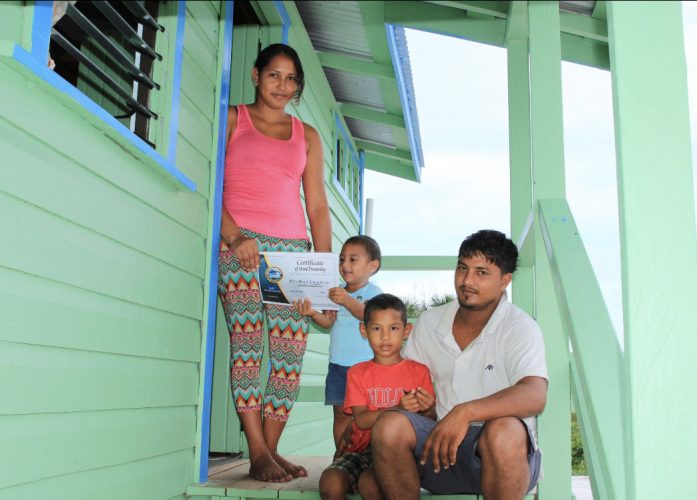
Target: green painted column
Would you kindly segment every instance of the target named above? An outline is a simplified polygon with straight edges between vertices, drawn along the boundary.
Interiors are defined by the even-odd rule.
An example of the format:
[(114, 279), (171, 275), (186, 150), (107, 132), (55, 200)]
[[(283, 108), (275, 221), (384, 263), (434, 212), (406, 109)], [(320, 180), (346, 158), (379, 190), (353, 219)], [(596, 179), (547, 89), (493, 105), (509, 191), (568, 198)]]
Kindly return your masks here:
[(680, 2), (608, 2), (608, 22), (617, 155), (623, 296), (626, 393), (625, 457), (628, 499), (695, 498), (693, 454), (697, 438), (695, 384), (697, 377), (697, 337), (693, 311), (695, 307), (697, 272), (697, 252), (685, 58)]
[[(533, 207), (532, 190), (529, 79), (527, 2), (518, 1), (510, 3), (506, 36), (508, 79), (509, 129), (510, 196), (511, 238), (520, 245), (519, 238), (527, 227), (528, 217)], [(518, 269), (513, 278), (512, 301), (517, 305), (530, 314), (534, 314), (534, 281), (533, 271), (534, 257), (530, 251), (524, 251), (521, 247), (521, 256)], [(526, 250), (534, 246), (534, 234), (531, 233), (525, 246)]]
[[(561, 72), (559, 5), (557, 1), (537, 1), (528, 3), (528, 15), (530, 66), (530, 121), (533, 193), (533, 200), (565, 197)], [(540, 444), (543, 450), (545, 476), (539, 487), (541, 500), (571, 499), (570, 392), (568, 338), (562, 326), (549, 265), (540, 229), (539, 214), (536, 208), (534, 228), (534, 254), (535, 316), (545, 335), (546, 354), (550, 380), (547, 407), (538, 420)]]

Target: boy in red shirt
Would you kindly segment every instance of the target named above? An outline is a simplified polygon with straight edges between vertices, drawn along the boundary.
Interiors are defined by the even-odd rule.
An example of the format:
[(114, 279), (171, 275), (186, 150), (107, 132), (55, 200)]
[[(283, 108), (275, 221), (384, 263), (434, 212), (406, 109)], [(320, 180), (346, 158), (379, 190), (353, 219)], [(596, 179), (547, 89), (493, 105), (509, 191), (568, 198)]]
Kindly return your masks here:
[(370, 446), (370, 430), (380, 414), (388, 409), (399, 408), (406, 411), (417, 412), (435, 419), (435, 396), (430, 374), (426, 366), (414, 361), (402, 359), (400, 353), (403, 342), (411, 331), (412, 325), (407, 323), (406, 307), (399, 298), (389, 294), (379, 294), (365, 303), (364, 320), (360, 325), (361, 335), (367, 339), (374, 354), (373, 359), (353, 366), (348, 370), (344, 412), (353, 415), (349, 445), (339, 450), (334, 461), (323, 473), (320, 479), (320, 494), (323, 499), (344, 499), (347, 493), (357, 492), (360, 475), (372, 466), (372, 454)]

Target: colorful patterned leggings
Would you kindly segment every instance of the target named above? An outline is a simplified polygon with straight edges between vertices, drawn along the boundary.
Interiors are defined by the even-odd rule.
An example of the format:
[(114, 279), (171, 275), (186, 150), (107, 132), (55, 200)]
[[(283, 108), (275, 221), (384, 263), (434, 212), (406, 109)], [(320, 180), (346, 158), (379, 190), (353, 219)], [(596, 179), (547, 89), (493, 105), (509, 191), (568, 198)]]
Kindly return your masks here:
[[(263, 322), (265, 313), (269, 335), (270, 372), (263, 400), (264, 418), (287, 420), (298, 393), (303, 358), (305, 351), (309, 326), (307, 318), (300, 315), (293, 307), (262, 303), (257, 271), (245, 272), (241, 267), (237, 258), (225, 243), (221, 241), (219, 258), (218, 291), (222, 303), (230, 336), (231, 364), (231, 388), (237, 411), (242, 412), (260, 411), (262, 406), (260, 379), (260, 368), (263, 351)], [(309, 251), (309, 241), (302, 239), (283, 239), (268, 236), (242, 229), (243, 234), (258, 241), (260, 251)]]

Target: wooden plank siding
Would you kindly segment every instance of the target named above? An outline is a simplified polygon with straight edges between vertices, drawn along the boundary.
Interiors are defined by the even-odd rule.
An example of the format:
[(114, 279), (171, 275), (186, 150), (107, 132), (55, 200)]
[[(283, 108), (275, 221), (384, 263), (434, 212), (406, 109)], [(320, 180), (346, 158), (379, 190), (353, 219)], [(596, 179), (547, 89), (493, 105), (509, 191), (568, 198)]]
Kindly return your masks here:
[[(211, 176), (217, 144), (215, 138), (221, 1), (187, 2), (174, 164), (197, 185), (192, 193), (165, 178), (84, 118), (88, 111), (72, 110), (58, 103), (48, 90), (5, 66), (0, 72), (0, 499), (75, 498), (184, 498), (186, 487), (194, 481)], [(336, 104), (304, 28), (294, 25), (290, 36), (307, 68), (307, 86), (302, 102), (289, 108), (291, 112), (320, 131), (325, 156), (325, 178), (333, 221), (333, 251), (338, 251), (346, 237), (358, 234), (359, 222), (332, 182)], [(321, 402), (298, 402), (278, 450), (286, 454), (329, 455), (332, 451), (332, 410)], [(0, 38), (30, 47), (32, 6), (23, 2), (4, 2), (0, 5)], [(327, 370), (328, 335), (313, 328), (305, 360), (303, 384), (317, 389), (323, 385)], [(220, 389), (219, 372), (226, 372), (229, 353), (223, 317), (217, 319), (217, 350), (221, 344), (228, 348), (216, 358), (215, 390), (230, 392), (227, 383)], [(240, 430), (229, 404), (223, 415), (227, 448), (240, 448)], [(267, 42), (280, 36), (278, 27), (267, 28), (262, 35)], [(170, 87), (154, 98), (166, 110)], [(249, 64), (241, 67), (233, 57), (233, 73), (241, 71), (249, 78)], [(153, 123), (159, 137), (168, 135), (168, 124)], [(167, 39), (172, 41), (176, 20), (168, 19)], [(165, 157), (169, 137), (157, 142)], [(176, 12), (176, 2), (167, 3), (167, 13)], [(174, 51), (162, 50), (169, 64)], [(161, 74), (171, 78), (171, 67)]]
[[(85, 121), (82, 115), (58, 104), (47, 94), (14, 71), (0, 70), (0, 149), (4, 161), (0, 173), (0, 318), (0, 443), (0, 499), (71, 498), (182, 498), (193, 478), (201, 339), (211, 167), (215, 148), (213, 134), (217, 81), (220, 2), (187, 2), (176, 156), (176, 165), (198, 185), (195, 194), (176, 187)], [(18, 1), (0, 6), (0, 37), (19, 43), (28, 36), (19, 29), (32, 9)]]

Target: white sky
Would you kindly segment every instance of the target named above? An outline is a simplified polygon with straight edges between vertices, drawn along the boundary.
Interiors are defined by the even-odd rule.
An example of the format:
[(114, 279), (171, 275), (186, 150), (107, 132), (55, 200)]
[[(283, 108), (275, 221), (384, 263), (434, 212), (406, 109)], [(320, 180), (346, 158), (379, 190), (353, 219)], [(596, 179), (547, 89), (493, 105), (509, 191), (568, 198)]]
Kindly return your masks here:
[[(504, 49), (416, 31), (407, 31), (425, 164), (421, 184), (400, 180), (370, 171), (365, 173), (365, 197), (375, 199), (373, 234), (380, 244), (384, 255), (455, 255), (462, 239), (478, 229), (491, 228), (510, 234), (506, 54)], [(621, 287), (611, 87), (609, 72), (563, 62), (564, 129), (567, 196), (617, 331), (622, 332)], [(452, 271), (411, 273), (380, 271), (373, 280), (386, 291), (405, 297), (428, 300), (434, 293), (453, 293)], [(690, 94), (693, 160), (697, 155), (697, 2), (682, 2)]]

